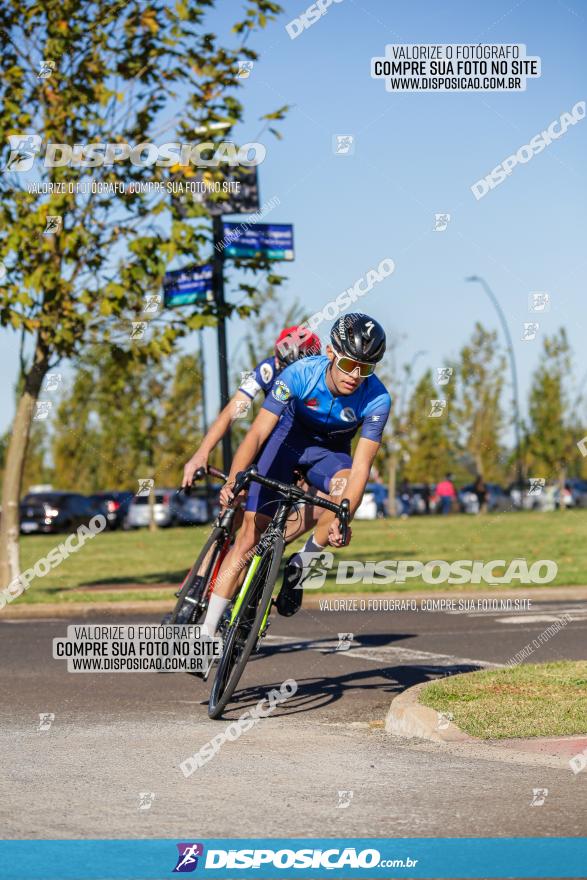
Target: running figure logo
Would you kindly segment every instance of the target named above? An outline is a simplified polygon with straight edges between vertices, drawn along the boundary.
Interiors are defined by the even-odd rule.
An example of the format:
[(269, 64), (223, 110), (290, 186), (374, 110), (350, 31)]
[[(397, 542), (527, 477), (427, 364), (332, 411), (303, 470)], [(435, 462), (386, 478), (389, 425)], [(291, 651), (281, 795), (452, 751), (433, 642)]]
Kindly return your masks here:
[(198, 862), (198, 857), (203, 855), (203, 844), (199, 843), (178, 843), (176, 845), (179, 853), (177, 863), (173, 871), (175, 873), (183, 873), (192, 872), (196, 869)]
[(327, 551), (313, 552), (315, 551), (301, 551), (300, 555), (303, 565), (303, 574), (302, 578), (295, 589), (315, 589), (323, 587), (328, 571), (333, 567), (334, 557), (331, 552)]

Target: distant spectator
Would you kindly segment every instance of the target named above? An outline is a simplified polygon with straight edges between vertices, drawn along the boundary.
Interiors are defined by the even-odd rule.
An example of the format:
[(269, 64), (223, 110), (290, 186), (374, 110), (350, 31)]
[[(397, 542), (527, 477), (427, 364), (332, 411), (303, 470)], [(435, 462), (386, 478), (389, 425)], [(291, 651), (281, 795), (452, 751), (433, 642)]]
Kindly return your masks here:
[(440, 512), (443, 514), (448, 514), (451, 512), (456, 495), (456, 490), (453, 481), (452, 474), (447, 473), (444, 480), (438, 483), (436, 487), (436, 493), (440, 500)]
[(423, 484), (421, 492), (421, 496), (425, 506), (425, 514), (430, 514), (431, 487), (429, 481)]
[(406, 518), (410, 515), (411, 509), (411, 503), (412, 491), (409, 482), (406, 480), (402, 480), (399, 491), (401, 508), (400, 513), (402, 518)]
[(482, 476), (478, 474), (473, 487), (473, 491), (477, 498), (479, 507), (479, 513), (487, 513), (487, 494), (488, 496), (487, 488)]

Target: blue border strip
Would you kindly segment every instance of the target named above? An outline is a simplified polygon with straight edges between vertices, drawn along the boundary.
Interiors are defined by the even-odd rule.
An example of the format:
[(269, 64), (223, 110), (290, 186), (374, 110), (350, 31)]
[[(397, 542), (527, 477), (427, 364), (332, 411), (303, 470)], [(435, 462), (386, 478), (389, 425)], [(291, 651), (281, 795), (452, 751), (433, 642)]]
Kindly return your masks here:
[[(195, 880), (199, 877), (226, 879), (242, 876), (252, 878), (347, 878), (452, 878), (585, 878), (587, 865), (587, 838), (470, 838), (430, 839), (424, 838), (368, 839), (216, 839), (202, 840), (188, 835), (181, 839), (109, 840), (36, 840), (0, 841), (0, 860), (3, 880), (29, 880), (32, 876), (46, 880), (162, 880), (179, 876), (173, 871), (178, 862), (178, 843), (197, 843), (203, 845), (203, 853), (188, 872)], [(236, 850), (268, 850), (272, 853), (282, 850), (331, 850), (378, 851), (382, 860), (411, 859), (410, 867), (354, 867), (281, 868), (264, 863), (259, 867), (238, 867), (227, 862), (229, 852)], [(219, 867), (206, 867), (207, 859), (213, 860)], [(332, 853), (327, 858), (337, 860), (338, 856)], [(210, 850), (218, 851), (213, 858)]]

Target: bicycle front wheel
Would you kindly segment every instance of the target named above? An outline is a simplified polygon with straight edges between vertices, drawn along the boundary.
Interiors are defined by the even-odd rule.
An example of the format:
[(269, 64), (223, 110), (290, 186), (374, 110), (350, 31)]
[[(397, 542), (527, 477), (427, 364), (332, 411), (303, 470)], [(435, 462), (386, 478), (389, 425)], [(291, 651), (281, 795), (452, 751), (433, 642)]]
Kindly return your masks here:
[(272, 545), (250, 563), (256, 565), (256, 570), (250, 581), (245, 595), (232, 621), (225, 639), (224, 649), (214, 681), (209, 700), (208, 713), (210, 718), (219, 718), (234, 692), (256, 643), (266, 618), (277, 578), (285, 544), (284, 538), (277, 536)]

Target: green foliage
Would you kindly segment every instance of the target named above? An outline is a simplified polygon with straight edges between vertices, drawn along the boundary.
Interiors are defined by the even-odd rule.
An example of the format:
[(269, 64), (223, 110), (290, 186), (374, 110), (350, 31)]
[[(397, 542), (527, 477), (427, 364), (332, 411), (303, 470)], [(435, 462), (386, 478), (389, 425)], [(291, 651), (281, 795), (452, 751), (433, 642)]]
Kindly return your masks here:
[(57, 411), (53, 449), (56, 488), (89, 492), (111, 488), (136, 490), (138, 480), (153, 475), (158, 486), (178, 484), (183, 464), (193, 452), (201, 437), (201, 378), (196, 357), (187, 354), (158, 364), (151, 361), (143, 363), (126, 352), (107, 346), (99, 346), (89, 351), (76, 373), (72, 389), (62, 401)]
[(577, 401), (572, 401), (568, 380), (571, 370), (571, 353), (565, 330), (561, 328), (556, 335), (544, 338), (542, 358), (534, 373), (529, 396), (528, 421), (526, 428), (526, 453), (532, 476), (554, 480), (574, 465), (576, 470), (580, 462), (580, 454), (575, 444), (577, 438), (582, 436), (578, 423)]
[(502, 457), (500, 439), (504, 424), (500, 403), (504, 382), (505, 358), (498, 348), (498, 332), (485, 330), (477, 321), (470, 341), (461, 349), (459, 362), (454, 365), (454, 374), (450, 381), (456, 383), (456, 397), (453, 404), (454, 424), (458, 425), (457, 445), (465, 454), (477, 474), (482, 474), (486, 481), (498, 480), (503, 477), (503, 469), (499, 462)]
[[(234, 94), (243, 86), (237, 75), (240, 60), (258, 58), (243, 40), (281, 11), (279, 5), (261, 0), (247, 0), (241, 5), (245, 15), (233, 28), (243, 41), (233, 48), (220, 46), (217, 37), (205, 29), (205, 14), (213, 4), (210, 0), (179, 0), (173, 8), (163, 2), (142, 5), (83, 0), (11, 0), (0, 7), (0, 31), (4, 46), (0, 59), (0, 143), (6, 143), (8, 136), (33, 131), (46, 143), (84, 144), (161, 143), (161, 117), (165, 112), (182, 110), (175, 131), (162, 139), (194, 143), (194, 132), (222, 123), (226, 126), (206, 133), (204, 139), (216, 143), (230, 138), (233, 127), (243, 118), (243, 106)], [(172, 261), (201, 261), (210, 242), (205, 207), (192, 201), (187, 212), (165, 192), (114, 195), (76, 191), (78, 183), (127, 184), (148, 180), (162, 183), (191, 175), (195, 168), (139, 166), (126, 161), (98, 167), (44, 167), (36, 160), (42, 183), (63, 186), (64, 190), (45, 194), (28, 191), (29, 176), (7, 172), (0, 176), (0, 257), (7, 269), (0, 309), (0, 324), (33, 333), (49, 359), (77, 356), (88, 341), (118, 341), (121, 319), (126, 323), (141, 315), (145, 294), (159, 291), (165, 270)], [(174, 340), (194, 324), (174, 316), (163, 328), (164, 318), (153, 319), (148, 344), (155, 355), (169, 353)], [(47, 215), (60, 215), (64, 226), (59, 234), (43, 235)], [(48, 79), (37, 76), (42, 61), (55, 65)], [(244, 266), (256, 272), (263, 264), (249, 261)], [(237, 311), (245, 315), (252, 305), (249, 301)], [(208, 305), (203, 314), (213, 316), (215, 310)], [(284, 108), (274, 112), (283, 119)]]
[[(449, 384), (440, 388), (434, 384), (431, 370), (427, 370), (417, 384), (409, 402), (402, 433), (399, 438), (402, 447), (403, 476), (412, 482), (438, 482), (454, 465), (454, 440), (456, 419), (452, 407), (454, 385)], [(447, 405), (443, 415), (439, 417), (430, 417), (431, 401), (437, 399), (447, 399)]]

